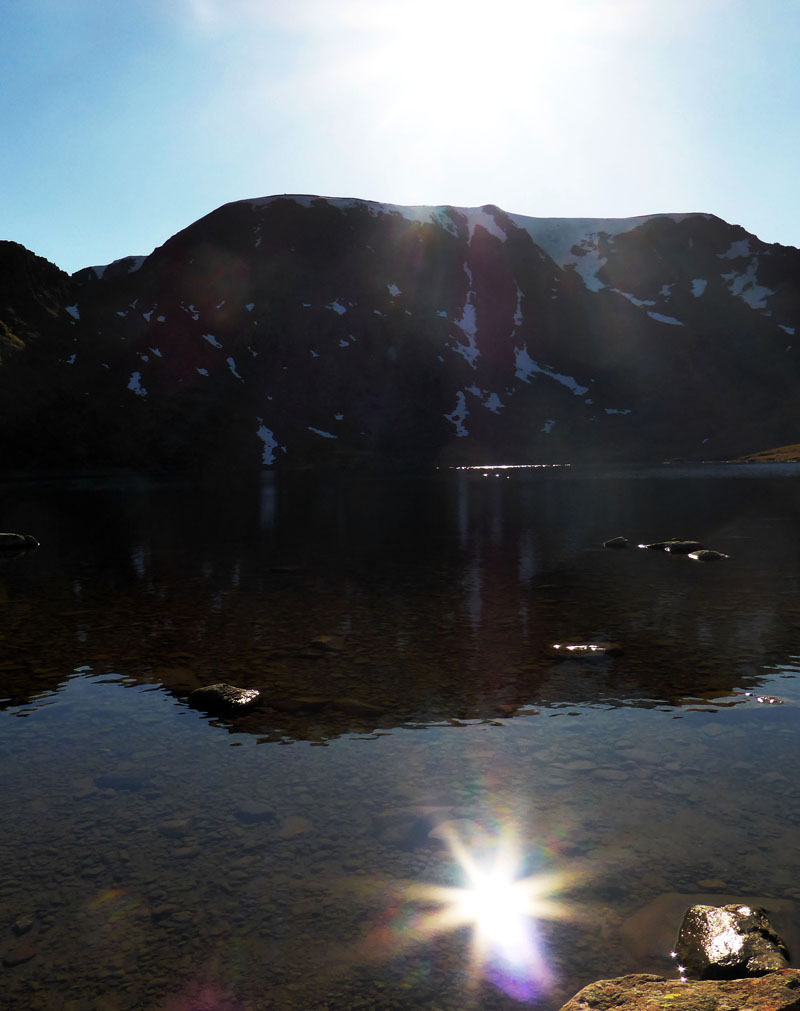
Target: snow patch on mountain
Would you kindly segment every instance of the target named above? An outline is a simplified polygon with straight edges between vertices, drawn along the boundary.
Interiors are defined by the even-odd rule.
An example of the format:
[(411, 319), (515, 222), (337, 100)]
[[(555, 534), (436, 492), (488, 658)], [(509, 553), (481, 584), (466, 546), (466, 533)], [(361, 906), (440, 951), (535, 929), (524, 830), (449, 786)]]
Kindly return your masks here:
[(589, 291), (599, 291), (605, 286), (596, 275), (606, 262), (606, 258), (599, 253), (598, 247), (601, 236), (609, 241), (654, 219), (669, 219), (677, 223), (694, 215), (687, 213), (675, 214), (656, 214), (625, 218), (541, 218), (512, 214), (507, 215), (513, 222), (528, 233), (536, 244), (541, 247), (553, 261), (563, 268), (572, 267), (581, 277)]
[(135, 370), (132, 374), (128, 383), (127, 388), (139, 396), (147, 396), (147, 392), (141, 382), (141, 373)]
[(703, 295), (707, 287), (708, 281), (704, 279), (692, 279), (692, 295), (695, 297), (699, 297)]
[(520, 348), (514, 347), (515, 363), (515, 376), (528, 384), (532, 375), (542, 374), (560, 383), (570, 389), (574, 395), (580, 396), (588, 392), (588, 387), (582, 386), (577, 382), (575, 378), (567, 375), (556, 373), (550, 369), (542, 366), (531, 358), (527, 350), (527, 345)]
[(469, 412), (466, 405), (466, 397), (464, 391), (457, 391), (457, 401), (455, 409), (449, 414), (444, 415), (445, 419), (451, 422), (456, 428), (456, 437), (467, 437), (469, 433), (464, 424)]
[(266, 426), (261, 418), (257, 418), (259, 426), (256, 434), (263, 444), (262, 461), (262, 465), (272, 465), (275, 461), (275, 455), (274, 450), (278, 447), (278, 443), (274, 436), (274, 433)]
[(71, 315), (75, 320), (80, 320), (80, 314), (77, 303), (74, 305), (65, 307), (65, 311)]
[(235, 361), (233, 357), (228, 357), (226, 360), (230, 370), (234, 377), (243, 382), (242, 376), (237, 372)]
[(503, 242), (507, 240), (507, 234), (502, 230), (494, 216), (489, 212), (481, 208), (459, 210), (466, 217), (469, 233), (469, 239), (471, 243), (474, 238), (475, 230), (479, 225), (483, 228), (491, 235)]
[(223, 346), (217, 339), (213, 334), (208, 333), (200, 335), (207, 341), (215, 348), (222, 348)]
[(338, 438), (336, 435), (320, 429), (316, 428), (312, 426), (308, 426), (308, 430), (322, 437), (329, 439), (334, 439)]
[(523, 294), (518, 284), (516, 286), (516, 303), (515, 312), (513, 317), (513, 321), (516, 327), (521, 325), (523, 321), (522, 306), (522, 302)]
[(459, 328), (467, 339), (467, 344), (456, 344), (454, 350), (459, 354), (475, 369), (480, 352), (476, 344), (477, 330), (476, 308), (474, 304), (473, 276), (469, 266), (465, 263), (463, 268), (468, 280), (468, 289), (465, 303), (459, 319), (454, 321), (455, 325)]
[(654, 300), (636, 298), (633, 294), (617, 289), (609, 289), (613, 292), (622, 296), (637, 307), (657, 304)]
[(673, 317), (664, 315), (653, 311), (648, 311), (647, 315), (656, 321), (666, 324), (672, 325), (685, 326), (685, 323)]
[(757, 283), (758, 257), (752, 257), (744, 273), (734, 273), (723, 274), (722, 278), (728, 283), (728, 289), (733, 295), (742, 298), (752, 309), (761, 309), (766, 308), (766, 298), (774, 294), (774, 291)]
[(725, 253), (718, 254), (719, 258), (728, 259), (736, 259), (750, 257), (750, 243), (749, 238), (733, 241), (728, 249)]

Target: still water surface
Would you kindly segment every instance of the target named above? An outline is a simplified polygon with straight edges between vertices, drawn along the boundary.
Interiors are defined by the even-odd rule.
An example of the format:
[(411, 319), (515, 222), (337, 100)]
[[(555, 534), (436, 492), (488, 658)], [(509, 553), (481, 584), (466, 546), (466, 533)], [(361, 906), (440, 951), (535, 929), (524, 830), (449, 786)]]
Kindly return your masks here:
[[(0, 818), (0, 951), (4, 1008), (64, 1011), (326, 1009), (554, 1009), (592, 978), (643, 970), (677, 976), (668, 954), (684, 908), (697, 899), (759, 898), (799, 958), (800, 706), (800, 467), (789, 465), (586, 472), (572, 469), (450, 472), (415, 481), (268, 474), (258, 486), (216, 489), (110, 481), (0, 485), (0, 528), (33, 533), (42, 543), (36, 553), (0, 562)], [(187, 707), (190, 690), (218, 680), (262, 689), (264, 702), (248, 715), (215, 719)], [(602, 540), (621, 533), (635, 543), (677, 537), (696, 538), (731, 557), (706, 565), (652, 551), (603, 549)], [(556, 662), (554, 642), (618, 642), (623, 654), (592, 663)], [(496, 869), (489, 891), (512, 902), (500, 912), (466, 887)], [(505, 869), (516, 888), (499, 879), (498, 853), (515, 858)]]

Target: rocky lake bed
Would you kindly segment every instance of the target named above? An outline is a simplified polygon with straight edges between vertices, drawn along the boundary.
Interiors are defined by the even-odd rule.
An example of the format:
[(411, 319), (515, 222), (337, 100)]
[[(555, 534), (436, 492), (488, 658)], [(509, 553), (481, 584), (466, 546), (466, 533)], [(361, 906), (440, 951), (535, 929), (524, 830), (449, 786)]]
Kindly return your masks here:
[[(790, 465), (770, 473), (516, 474), (509, 481), (467, 474), (365, 487), (352, 482), (273, 479), (235, 493), (119, 483), (0, 486), (0, 527), (32, 533), (40, 546), (0, 560), (0, 594), (4, 607), (0, 726), (3, 835), (0, 839), (0, 955), (8, 1011), (322, 1009), (559, 1008), (592, 981), (643, 973), (680, 981), (671, 952), (687, 907), (745, 902), (764, 909), (795, 963), (800, 941), (798, 734), (798, 471)], [(541, 905), (528, 919), (527, 955), (523, 968), (474, 943), (481, 931), (477, 915), (441, 916), (464, 886), (464, 850), (488, 859), (507, 842), (517, 853), (516, 879), (541, 883)], [(630, 548), (682, 531), (728, 556), (717, 565)], [(246, 711), (207, 712), (190, 704), (191, 692), (220, 682), (260, 694)], [(619, 530), (630, 541), (627, 552), (602, 547)], [(563, 659), (553, 646), (582, 646)]]

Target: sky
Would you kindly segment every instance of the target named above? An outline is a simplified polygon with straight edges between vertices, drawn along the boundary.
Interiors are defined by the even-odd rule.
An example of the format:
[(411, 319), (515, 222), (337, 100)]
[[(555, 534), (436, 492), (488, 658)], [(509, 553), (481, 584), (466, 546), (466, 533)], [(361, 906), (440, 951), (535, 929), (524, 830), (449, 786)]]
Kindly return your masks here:
[(69, 272), (129, 255), (147, 254), (173, 234), (227, 201), (283, 193), (355, 197), (397, 204), (497, 205), (512, 213), (545, 217), (623, 217), (662, 212), (708, 211), (767, 240), (800, 247), (800, 0), (395, 0), (0, 0), (0, 238), (15, 240)]

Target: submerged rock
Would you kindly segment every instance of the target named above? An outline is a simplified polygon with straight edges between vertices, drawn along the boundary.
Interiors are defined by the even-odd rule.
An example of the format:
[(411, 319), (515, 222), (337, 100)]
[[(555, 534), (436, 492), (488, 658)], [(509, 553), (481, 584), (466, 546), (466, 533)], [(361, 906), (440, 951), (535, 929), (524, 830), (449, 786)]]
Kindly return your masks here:
[(699, 1011), (800, 1011), (800, 969), (784, 969), (756, 978), (721, 981), (668, 980), (657, 975), (637, 974), (594, 982), (585, 987), (562, 1007), (560, 1011), (597, 1011), (611, 1008), (618, 1011)]
[(763, 908), (742, 904), (715, 906), (698, 904), (690, 907), (686, 912), (680, 928), (675, 948), (675, 956), (684, 974), (698, 979), (731, 979), (758, 975), (788, 967), (789, 956), (785, 944), (772, 927)]
[(603, 542), (603, 546), (607, 548), (617, 549), (626, 548), (628, 545), (628, 540), (623, 536), (615, 536)]
[(261, 694), (258, 689), (245, 689), (225, 683), (216, 683), (193, 690), (190, 694), (188, 700), (190, 706), (211, 713), (223, 712), (228, 713), (242, 711), (251, 707), (257, 703)]

